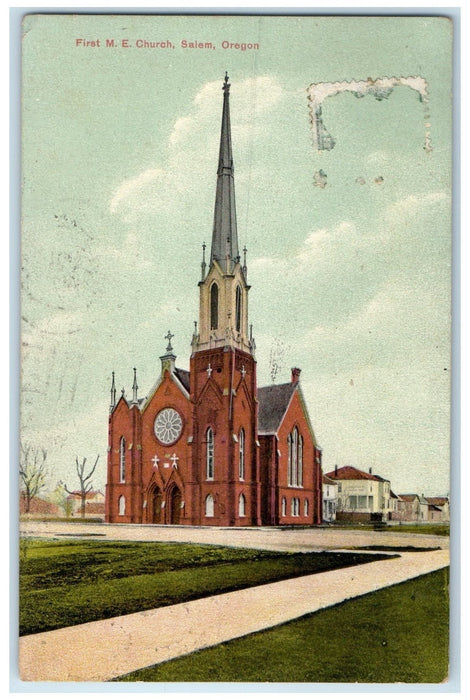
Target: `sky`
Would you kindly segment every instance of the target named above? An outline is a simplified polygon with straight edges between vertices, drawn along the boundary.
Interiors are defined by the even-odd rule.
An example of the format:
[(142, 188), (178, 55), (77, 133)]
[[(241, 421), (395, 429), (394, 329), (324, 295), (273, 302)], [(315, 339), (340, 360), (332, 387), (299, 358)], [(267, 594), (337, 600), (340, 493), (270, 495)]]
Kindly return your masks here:
[[(62, 479), (75, 488), (75, 458), (99, 459), (94, 486), (103, 487), (106, 481), (107, 428), (112, 370), (129, 397), (136, 366), (140, 397), (146, 395), (157, 379), (170, 328), (178, 366), (188, 369), (193, 322), (198, 318), (198, 286), (203, 242), (210, 243), (215, 192), (224, 72), (229, 74), (239, 245), (248, 247), (249, 315), (256, 341), (259, 386), (271, 383), (270, 358), (276, 352), (281, 367), (276, 382), (289, 381), (292, 366), (301, 367), (301, 383), (323, 458), (324, 473), (347, 463), (390, 479), (395, 493), (448, 494), (449, 486), (450, 401), (451, 170), (451, 23), (438, 18), (48, 16), (30, 15), (23, 25), (22, 144), (22, 349), (21, 438), (48, 451), (49, 486)], [(426, 95), (407, 85), (396, 85), (389, 91), (357, 89), (371, 79), (419, 77)], [(323, 95), (321, 120), (335, 147), (319, 150), (311, 92)], [(138, 41), (169, 42), (174, 48), (138, 48)], [(222, 42), (259, 45), (258, 50), (223, 49)], [(181, 41), (210, 43), (214, 48), (182, 49)]]

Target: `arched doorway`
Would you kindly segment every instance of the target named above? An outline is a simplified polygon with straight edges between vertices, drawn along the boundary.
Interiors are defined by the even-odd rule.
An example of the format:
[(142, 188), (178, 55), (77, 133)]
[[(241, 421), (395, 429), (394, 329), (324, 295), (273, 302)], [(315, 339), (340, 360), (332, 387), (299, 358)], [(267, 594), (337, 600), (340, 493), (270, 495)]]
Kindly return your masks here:
[(151, 492), (149, 496), (149, 519), (151, 523), (162, 523), (162, 493), (156, 486)]
[(178, 487), (174, 485), (169, 493), (168, 498), (168, 512), (167, 510), (168, 521), (167, 522), (171, 524), (179, 524), (181, 515), (181, 507), (182, 499), (181, 492)]

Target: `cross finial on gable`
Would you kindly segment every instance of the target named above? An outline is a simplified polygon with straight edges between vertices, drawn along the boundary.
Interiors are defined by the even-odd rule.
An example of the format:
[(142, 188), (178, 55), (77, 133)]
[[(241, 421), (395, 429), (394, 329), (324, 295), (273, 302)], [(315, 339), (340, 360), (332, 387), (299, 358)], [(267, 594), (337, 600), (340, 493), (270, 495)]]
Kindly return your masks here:
[(173, 349), (171, 344), (171, 340), (174, 336), (174, 334), (172, 334), (170, 330), (169, 330), (167, 335), (164, 338), (168, 340), (168, 344), (166, 350), (167, 352), (171, 352)]

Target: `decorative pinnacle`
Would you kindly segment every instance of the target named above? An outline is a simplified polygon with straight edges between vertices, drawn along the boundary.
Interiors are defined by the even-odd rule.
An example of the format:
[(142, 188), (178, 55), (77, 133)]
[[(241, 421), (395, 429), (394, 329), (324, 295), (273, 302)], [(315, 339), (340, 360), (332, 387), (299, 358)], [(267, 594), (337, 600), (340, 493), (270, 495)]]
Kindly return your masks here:
[(229, 92), (230, 87), (230, 83), (228, 83), (229, 77), (227, 71), (225, 72), (225, 76), (224, 83), (222, 88), (224, 91), (225, 92)]
[(116, 396), (115, 377), (115, 373), (113, 370), (112, 374), (111, 395), (110, 412), (114, 409), (116, 402)]
[(133, 368), (134, 375), (134, 379), (132, 388), (133, 392), (133, 403), (136, 404), (138, 403), (137, 392), (138, 392), (138, 388), (136, 374), (136, 368)]
[(206, 265), (205, 255), (206, 245), (204, 241), (202, 245), (203, 252), (203, 256), (201, 266), (201, 275), (202, 281), (203, 281), (205, 277)]
[(173, 348), (171, 344), (171, 340), (174, 336), (175, 335), (170, 333), (172, 332), (169, 329), (167, 336), (166, 334), (165, 339), (168, 339), (168, 344), (166, 350), (168, 352), (172, 352), (173, 350)]

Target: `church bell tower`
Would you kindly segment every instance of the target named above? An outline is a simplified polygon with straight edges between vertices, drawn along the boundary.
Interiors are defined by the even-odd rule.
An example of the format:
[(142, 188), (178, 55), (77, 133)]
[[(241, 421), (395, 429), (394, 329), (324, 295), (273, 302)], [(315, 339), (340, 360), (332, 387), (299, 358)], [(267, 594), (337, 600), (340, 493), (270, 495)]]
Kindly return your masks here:
[(190, 369), (191, 384), (190, 393), (193, 406), (193, 477), (196, 484), (194, 509), (200, 513), (200, 522), (209, 525), (260, 524), (259, 460), (257, 434), (257, 403), (255, 346), (248, 320), (248, 291), (246, 257), (246, 249), (243, 250), (243, 264), (240, 259), (237, 229), (229, 101), (230, 84), (226, 73), (223, 88), (223, 107), (212, 237), (210, 256), (207, 264), (204, 243), (199, 288), (199, 322), (193, 335)]

